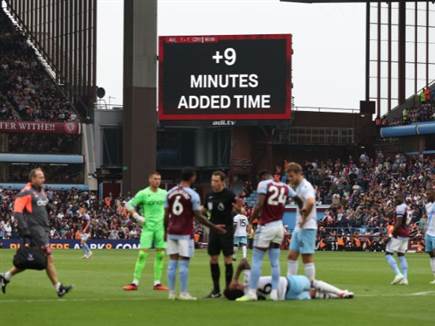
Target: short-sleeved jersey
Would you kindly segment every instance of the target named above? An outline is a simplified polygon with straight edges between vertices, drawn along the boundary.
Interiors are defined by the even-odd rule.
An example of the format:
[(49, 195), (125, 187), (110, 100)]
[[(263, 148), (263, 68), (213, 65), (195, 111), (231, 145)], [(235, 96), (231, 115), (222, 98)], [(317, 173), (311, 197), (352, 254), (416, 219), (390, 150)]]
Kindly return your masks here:
[(193, 235), (194, 225), (193, 226), (194, 218), (194, 211), (200, 211), (200, 197), (192, 188), (177, 186), (168, 191), (165, 207), (168, 208), (169, 214), (169, 220), (167, 233), (173, 235)]
[(157, 191), (153, 191), (150, 186), (138, 192), (130, 201), (129, 201), (127, 205), (134, 208), (138, 210), (139, 214), (143, 216), (145, 220), (143, 227), (149, 230), (153, 230), (165, 227), (164, 226), (164, 207), (166, 199), (167, 191), (159, 188)]
[[(225, 225), (225, 227), (227, 234), (233, 232), (233, 203), (235, 203), (236, 197), (234, 193), (227, 189), (222, 190), (224, 191), (218, 192), (211, 192), (206, 195), (205, 204), (206, 209), (210, 212), (210, 221), (213, 223), (218, 225), (221, 224)], [(214, 232), (213, 229), (209, 231)]]
[(249, 223), (248, 219), (245, 215), (241, 214), (236, 214), (233, 219), (234, 223), (234, 231), (235, 229), (234, 236), (237, 237), (246, 237), (247, 235), (247, 227)]
[(14, 214), (18, 213), (22, 214), (27, 223), (28, 227), (37, 226), (41, 226), (49, 229), (49, 222), (48, 215), (46, 207), (48, 203), (48, 197), (43, 189), (35, 189), (29, 182), (17, 195), (14, 204)]
[(427, 227), (426, 234), (430, 236), (435, 237), (435, 214), (434, 209), (435, 211), (434, 203), (427, 203), (425, 207), (426, 208), (427, 222)]
[[(260, 276), (257, 286), (257, 296), (265, 298), (271, 293), (272, 287), (272, 276)], [(286, 300), (286, 294), (288, 286), (288, 281), (286, 277), (280, 277), (279, 279), (277, 291), (279, 300)], [(249, 292), (249, 286), (250, 270), (246, 270), (244, 273), (244, 277), (245, 293)]]
[(258, 184), (257, 191), (258, 195), (265, 195), (265, 201), (261, 213), (259, 220), (259, 224), (262, 225), (275, 221), (282, 220), (287, 202), (290, 197), (292, 198), (296, 196), (296, 195), (292, 188), (285, 184), (281, 182), (276, 182), (271, 179), (262, 181)]
[[(313, 187), (310, 182), (309, 182), (304, 178), (299, 184), (296, 188), (295, 191), (297, 195), (302, 201), (304, 206), (309, 198), (313, 198), (315, 203), (316, 198), (316, 193)], [(316, 203), (314, 206), (311, 212), (302, 228), (305, 229), (317, 229), (317, 216)], [(296, 230), (301, 229), (299, 225), (302, 220), (302, 215), (301, 217), (299, 206), (297, 209), (297, 223), (295, 228)]]
[(85, 213), (85, 214), (79, 216), (81, 224), (81, 232), (85, 233), (90, 232), (90, 222), (91, 218), (90, 218), (89, 214)]
[(410, 223), (410, 218), (408, 215), (408, 208), (406, 204), (407, 203), (403, 203), (397, 206), (396, 207), (396, 219), (401, 218), (402, 222), (400, 226), (398, 227), (397, 232), (397, 236), (404, 237), (409, 237), (410, 229), (409, 225)]

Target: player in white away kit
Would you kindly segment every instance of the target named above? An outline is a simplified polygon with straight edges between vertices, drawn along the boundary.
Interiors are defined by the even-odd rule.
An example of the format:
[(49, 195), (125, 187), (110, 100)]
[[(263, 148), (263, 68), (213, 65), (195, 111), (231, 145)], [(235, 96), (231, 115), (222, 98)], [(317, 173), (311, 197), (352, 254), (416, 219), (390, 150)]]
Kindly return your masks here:
[(243, 248), (242, 249), (242, 257), (245, 258), (247, 257), (247, 229), (249, 221), (246, 215), (246, 211), (242, 207), (241, 213), (234, 216), (233, 220), (234, 222), (234, 252), (233, 259), (235, 262), (237, 252), (239, 247)]
[(432, 272), (434, 280), (429, 283), (435, 285), (435, 203), (434, 205), (435, 197), (435, 191), (431, 190), (428, 194), (428, 202), (426, 205), (426, 211), (427, 219), (425, 237), (425, 250), (430, 256), (430, 263)]
[(296, 226), (293, 232), (289, 248), (288, 263), (288, 275), (296, 275), (298, 270), (298, 258), (301, 253), (304, 266), (304, 271), (306, 276), (311, 280), (315, 280), (315, 268), (314, 259), (315, 245), (317, 230), (316, 193), (312, 185), (304, 177), (302, 167), (298, 164), (293, 162), (288, 164), (287, 172), (289, 182), (294, 188), (298, 197), (303, 201), (303, 208), (297, 210), (297, 217)]
[[(405, 255), (408, 249), (409, 236), (410, 232), (410, 219), (408, 216), (408, 208), (405, 202), (403, 194), (397, 194), (395, 198), (396, 209), (395, 214), (395, 223), (391, 238), (389, 240), (386, 245), (385, 252), (386, 250), (386, 259), (395, 274), (395, 277), (391, 283), (393, 285), (397, 284), (408, 285), (408, 264)], [(399, 259), (401, 270), (399, 268), (393, 256), (396, 252)]]
[[(350, 299), (354, 297), (353, 293), (349, 291), (340, 289), (328, 283), (318, 280), (310, 281), (306, 276), (298, 275), (292, 275), (285, 277), (280, 277), (277, 290), (278, 296), (278, 300), (299, 300), (322, 299)], [(250, 279), (250, 266), (247, 260), (243, 259), (239, 265), (229, 288), (224, 291), (224, 296), (230, 300), (235, 300), (243, 295), (248, 291)], [(264, 300), (268, 298), (271, 293), (272, 276), (261, 276), (257, 284), (257, 297)], [(244, 284), (240, 283), (239, 279), (243, 271), (244, 273)]]
[(258, 195), (258, 201), (250, 219), (250, 223), (258, 217), (258, 224), (254, 240), (253, 259), (252, 269), (250, 277), (249, 290), (245, 295), (237, 299), (237, 301), (253, 301), (257, 300), (257, 284), (261, 274), (261, 270), (264, 254), (268, 251), (272, 271), (271, 296), (271, 300), (278, 300), (278, 296), (277, 292), (280, 274), (280, 267), (279, 263), (280, 251), (280, 246), (283, 240), (285, 231), (282, 220), (286, 204), (289, 198), (295, 198), (296, 201), (301, 200), (296, 198), (296, 194), (291, 187), (281, 182), (275, 182), (271, 174), (264, 171), (261, 175), (262, 181), (258, 185), (257, 191)]

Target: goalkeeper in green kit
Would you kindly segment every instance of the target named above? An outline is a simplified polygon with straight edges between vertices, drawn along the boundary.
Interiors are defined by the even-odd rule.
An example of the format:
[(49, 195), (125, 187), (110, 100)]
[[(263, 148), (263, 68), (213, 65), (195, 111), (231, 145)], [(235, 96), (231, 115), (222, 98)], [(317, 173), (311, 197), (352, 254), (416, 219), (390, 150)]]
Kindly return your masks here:
[(142, 224), (142, 232), (141, 232), (139, 253), (136, 262), (132, 283), (122, 287), (126, 291), (137, 291), (146, 261), (150, 253), (150, 248), (155, 248), (154, 273), (154, 284), (153, 289), (157, 291), (167, 291), (168, 289), (161, 282), (164, 260), (166, 244), (164, 237), (164, 205), (167, 193), (166, 190), (160, 189), (161, 180), (161, 176), (158, 172), (154, 172), (149, 175), (149, 187), (140, 191), (125, 205), (135, 222)]

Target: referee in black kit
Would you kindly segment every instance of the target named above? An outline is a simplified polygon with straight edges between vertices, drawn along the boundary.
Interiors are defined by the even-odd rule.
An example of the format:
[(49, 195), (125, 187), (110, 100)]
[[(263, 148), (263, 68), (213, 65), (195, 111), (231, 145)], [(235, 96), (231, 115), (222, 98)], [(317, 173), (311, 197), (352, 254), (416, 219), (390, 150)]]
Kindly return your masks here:
[(232, 279), (233, 273), (233, 267), (232, 263), (234, 234), (233, 217), (233, 210), (237, 210), (236, 197), (234, 193), (225, 187), (225, 180), (226, 176), (224, 172), (220, 171), (214, 171), (211, 177), (211, 185), (212, 191), (206, 195), (205, 206), (206, 212), (210, 214), (210, 218), (211, 222), (217, 225), (224, 225), (227, 233), (223, 235), (218, 234), (214, 231), (210, 230), (208, 249), (208, 253), (210, 257), (210, 267), (213, 284), (213, 289), (206, 298), (217, 298), (221, 297), (220, 286), (220, 277), (219, 256), (222, 251), (224, 256), (226, 288), (228, 287)]

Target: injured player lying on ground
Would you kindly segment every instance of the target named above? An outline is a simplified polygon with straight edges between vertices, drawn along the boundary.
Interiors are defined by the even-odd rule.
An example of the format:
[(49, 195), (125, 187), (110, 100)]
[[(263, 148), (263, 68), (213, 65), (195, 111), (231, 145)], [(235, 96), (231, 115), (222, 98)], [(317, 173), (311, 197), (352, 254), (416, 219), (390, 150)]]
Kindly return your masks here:
[[(310, 281), (307, 277), (300, 275), (291, 275), (293, 276), (280, 277), (278, 288), (278, 296), (279, 300), (299, 300), (322, 299), (350, 299), (354, 297), (354, 293), (347, 290), (342, 290), (325, 282), (318, 280)], [(244, 295), (247, 290), (250, 276), (250, 266), (247, 260), (243, 259), (240, 263), (234, 276), (233, 280), (228, 288), (224, 292), (224, 296), (230, 300), (236, 300)], [(266, 300), (271, 292), (272, 276), (261, 276), (257, 286), (257, 294), (258, 300)], [(244, 282), (240, 284), (239, 279), (242, 273), (244, 274)]]

